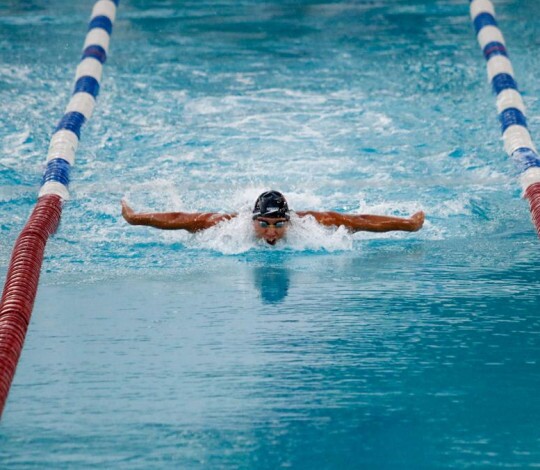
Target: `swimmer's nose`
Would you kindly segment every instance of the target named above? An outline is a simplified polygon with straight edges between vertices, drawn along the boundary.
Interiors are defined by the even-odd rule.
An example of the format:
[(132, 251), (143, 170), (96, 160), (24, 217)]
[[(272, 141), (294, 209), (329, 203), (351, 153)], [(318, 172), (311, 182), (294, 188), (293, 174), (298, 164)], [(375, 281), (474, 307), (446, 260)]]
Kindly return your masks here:
[(264, 238), (268, 241), (275, 240), (277, 236), (275, 229), (267, 229), (264, 234)]

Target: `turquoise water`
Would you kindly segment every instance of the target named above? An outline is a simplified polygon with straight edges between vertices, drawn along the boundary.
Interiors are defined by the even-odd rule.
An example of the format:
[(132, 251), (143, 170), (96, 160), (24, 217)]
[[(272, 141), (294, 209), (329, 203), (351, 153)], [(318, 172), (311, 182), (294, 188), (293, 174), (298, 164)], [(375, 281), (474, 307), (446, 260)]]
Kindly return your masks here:
[[(493, 97), (486, 82), (485, 67), (468, 18), (468, 2), (452, 0), (290, 1), (125, 1), (120, 7), (97, 109), (84, 130), (60, 231), (49, 243), (32, 322), (0, 428), (1, 468), (457, 468), (530, 467), (540, 465), (540, 405), (536, 397), (540, 384), (540, 270), (538, 242), (511, 163), (503, 153)], [(12, 246), (34, 204), (50, 135), (68, 100), (92, 2), (29, 1), (0, 3), (0, 102), (0, 275), (4, 278)], [(294, 209), (321, 209), (406, 216), (422, 208), (428, 216), (424, 229), (417, 233), (351, 234), (300, 224), (278, 247), (263, 246), (251, 239), (247, 214), (257, 194), (269, 188), (282, 190)], [(540, 95), (538, 41), (540, 6), (528, 1), (502, 0), (495, 3), (528, 111), (531, 134), (539, 137)], [(199, 235), (128, 226), (120, 217), (120, 199), (125, 198), (139, 211), (241, 211), (239, 219)]]

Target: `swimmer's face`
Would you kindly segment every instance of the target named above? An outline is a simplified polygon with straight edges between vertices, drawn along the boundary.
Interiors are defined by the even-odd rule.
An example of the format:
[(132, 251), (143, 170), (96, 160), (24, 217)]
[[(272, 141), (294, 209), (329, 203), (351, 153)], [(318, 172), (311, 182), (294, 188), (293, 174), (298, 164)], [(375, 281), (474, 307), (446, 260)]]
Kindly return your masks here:
[(275, 245), (278, 240), (285, 236), (289, 222), (286, 218), (275, 218), (259, 217), (253, 221), (253, 225), (256, 237), (264, 240), (271, 245)]

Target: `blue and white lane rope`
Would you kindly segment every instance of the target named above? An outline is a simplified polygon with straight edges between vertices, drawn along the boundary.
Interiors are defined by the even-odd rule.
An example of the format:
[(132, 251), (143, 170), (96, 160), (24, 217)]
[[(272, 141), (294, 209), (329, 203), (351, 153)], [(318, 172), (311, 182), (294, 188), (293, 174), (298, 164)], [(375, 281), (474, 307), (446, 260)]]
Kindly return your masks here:
[(0, 303), (0, 417), (4, 408), (22, 350), (36, 295), (45, 248), (49, 237), (56, 231), (61, 217), (63, 201), (68, 198), (69, 169), (74, 162), (82, 125), (91, 116), (99, 90), (102, 69), (102, 65), (106, 60), (110, 37), (118, 0), (98, 0), (93, 9), (83, 50), (83, 55), (76, 72), (74, 92), (63, 117), (57, 126), (51, 139), (43, 181), (37, 202), (25, 226), (18, 237), (13, 250)]
[(505, 150), (518, 166), (521, 172), (520, 182), (525, 196), (529, 199), (533, 221), (540, 237), (540, 158), (528, 130), (524, 104), (515, 79), (512, 65), (509, 59), (503, 35), (497, 24), (494, 6), (490, 0), (470, 0), (470, 13), (479, 43), (487, 62), (487, 69), (488, 79), (497, 97), (497, 106)]
[(52, 194), (59, 195), (64, 201), (70, 197), (68, 189), (70, 168), (75, 163), (75, 155), (80, 138), (81, 127), (91, 117), (99, 91), (103, 65), (106, 60), (114, 21), (119, 0), (100, 0), (95, 3), (92, 11), (83, 48), (82, 58), (76, 70), (74, 90), (64, 115), (56, 127), (51, 139), (47, 157), (47, 164), (43, 177), (39, 197)]

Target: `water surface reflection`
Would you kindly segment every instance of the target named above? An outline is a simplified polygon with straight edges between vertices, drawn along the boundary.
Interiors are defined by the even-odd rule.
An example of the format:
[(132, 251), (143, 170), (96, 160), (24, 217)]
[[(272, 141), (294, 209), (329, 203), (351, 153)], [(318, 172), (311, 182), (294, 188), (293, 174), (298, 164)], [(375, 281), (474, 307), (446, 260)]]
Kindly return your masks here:
[(261, 266), (254, 268), (254, 280), (255, 286), (259, 292), (262, 302), (266, 304), (275, 304), (280, 303), (284, 300), (288, 293), (290, 281), (290, 275), (289, 271), (286, 267), (274, 266)]

